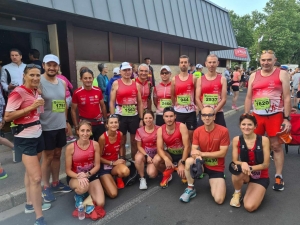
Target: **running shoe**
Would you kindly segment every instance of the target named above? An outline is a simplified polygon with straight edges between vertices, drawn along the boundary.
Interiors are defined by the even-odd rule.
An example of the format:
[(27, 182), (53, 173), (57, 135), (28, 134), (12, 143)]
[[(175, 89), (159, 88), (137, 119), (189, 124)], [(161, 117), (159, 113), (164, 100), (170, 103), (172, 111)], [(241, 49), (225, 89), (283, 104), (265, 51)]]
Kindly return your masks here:
[(92, 213), (95, 208), (95, 206), (93, 205), (86, 205), (85, 208), (85, 213), (90, 214)]
[(77, 140), (74, 136), (69, 136), (66, 138), (67, 142), (67, 143), (71, 143)]
[(241, 193), (242, 192), (237, 192), (239, 193), (234, 193), (232, 198), (230, 202), (230, 205), (234, 207), (239, 207), (242, 205), (240, 204), (242, 200)]
[(233, 92), (230, 92), (230, 96), (234, 95), (233, 94)]
[(279, 191), (283, 191), (284, 189), (284, 183), (283, 179), (279, 176), (276, 176), (275, 179), (275, 184), (273, 186), (273, 190)]
[[(33, 205), (25, 204), (25, 211), (26, 215), (28, 213), (33, 213), (34, 211), (34, 209)], [(51, 204), (49, 203), (43, 203), (42, 206), (42, 211), (45, 211), (51, 208)]]
[(36, 220), (34, 225), (47, 225), (47, 224), (44, 219), (44, 217), (41, 217), (37, 219)]
[(142, 190), (146, 190), (147, 188), (147, 183), (145, 178), (140, 178), (140, 184), (139, 189)]
[(244, 90), (242, 89), (238, 90), (241, 92)]
[(64, 193), (68, 193), (72, 191), (72, 190), (69, 186), (65, 185), (60, 181), (59, 182), (56, 186), (53, 186), (51, 183), (51, 189), (52, 193), (60, 193), (58, 192)]
[(188, 202), (193, 198), (196, 197), (196, 190), (194, 189), (186, 188), (183, 194), (181, 195), (179, 199), (181, 200), (179, 201)]
[(7, 178), (8, 175), (7, 174), (3, 168), (2, 171), (0, 174), (0, 180)]
[(118, 177), (116, 179), (117, 188), (119, 189), (123, 189), (125, 186), (125, 185), (122, 178)]
[(181, 181), (183, 184), (187, 184), (187, 179), (181, 179)]
[(163, 188), (167, 188), (168, 186), (168, 182), (172, 180), (172, 174), (174, 171), (174, 169), (167, 169), (169, 170), (165, 170), (163, 173), (163, 177), (161, 183), (160, 181), (160, 186)]
[(44, 202), (52, 202), (56, 200), (56, 199), (52, 192), (50, 187), (46, 187), (48, 188), (43, 188), (42, 192), (42, 196), (44, 200)]
[(236, 108), (236, 106), (234, 105), (232, 105), (232, 110), (235, 110)]
[(83, 202), (85, 198), (84, 199), (84, 195), (80, 195), (76, 194), (74, 196), (75, 204), (75, 208), (78, 208), (81, 202)]

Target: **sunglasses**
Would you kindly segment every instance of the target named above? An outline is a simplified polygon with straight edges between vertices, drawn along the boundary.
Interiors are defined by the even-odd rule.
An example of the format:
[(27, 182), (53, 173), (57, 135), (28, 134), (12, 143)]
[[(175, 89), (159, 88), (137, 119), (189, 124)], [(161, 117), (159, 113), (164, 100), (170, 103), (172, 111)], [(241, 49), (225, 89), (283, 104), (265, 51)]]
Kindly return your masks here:
[(272, 50), (264, 50), (263, 49), (262, 54), (268, 53), (270, 54), (274, 54), (276, 53)]
[(41, 66), (34, 64), (28, 64), (27, 63), (26, 68), (36, 68), (41, 69)]
[(168, 72), (164, 72), (160, 73), (160, 75), (168, 75), (170, 73)]
[(202, 117), (212, 117), (216, 114), (201, 114)]
[(245, 113), (241, 115), (244, 116), (248, 116), (246, 115), (250, 116), (254, 117), (255, 116), (251, 113)]
[(111, 114), (111, 116), (110, 114), (108, 118), (118, 118), (120, 117), (116, 114)]

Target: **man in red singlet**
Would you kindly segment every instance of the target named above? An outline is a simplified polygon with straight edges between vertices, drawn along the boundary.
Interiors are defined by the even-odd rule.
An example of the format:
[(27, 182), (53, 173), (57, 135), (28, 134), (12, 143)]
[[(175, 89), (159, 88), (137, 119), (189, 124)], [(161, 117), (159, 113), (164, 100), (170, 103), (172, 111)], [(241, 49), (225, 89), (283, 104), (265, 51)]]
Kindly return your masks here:
[(168, 183), (172, 178), (172, 173), (174, 172), (176, 164), (178, 165), (177, 172), (180, 178), (185, 179), (184, 168), (185, 161), (188, 157), (190, 153), (190, 144), (189, 140), (188, 131), (186, 125), (182, 123), (176, 121), (176, 115), (173, 107), (166, 107), (163, 111), (163, 117), (165, 124), (160, 127), (157, 131), (157, 152), (158, 154), (154, 157), (153, 162), (158, 171), (163, 172), (163, 177), (160, 186), (165, 189), (168, 185)]
[[(144, 124), (142, 120), (143, 116), (143, 105), (140, 90), (140, 86), (136, 81), (131, 80), (132, 68), (128, 62), (123, 62), (120, 66), (120, 70), (121, 78), (117, 80), (113, 83), (110, 95), (110, 110), (111, 114), (117, 114), (120, 119), (120, 125), (119, 130), (123, 133), (122, 140), (122, 146), (125, 150), (126, 138), (127, 130), (130, 134), (131, 150), (131, 156), (133, 160), (137, 151), (137, 145), (135, 139), (136, 130)], [(134, 164), (132, 163), (130, 167), (130, 176), (124, 185), (130, 185), (134, 183), (137, 176), (137, 172)]]
[(185, 165), (185, 175), (188, 182), (188, 186), (180, 197), (180, 200), (184, 202), (189, 202), (191, 198), (196, 197), (196, 191), (194, 187), (194, 180), (190, 173), (190, 166), (195, 163), (196, 158), (203, 159), (204, 163), (203, 167), (204, 169), (204, 173), (208, 174), (209, 178), (209, 182), (212, 196), (217, 204), (222, 204), (224, 201), (226, 193), (226, 185), (224, 177), (225, 161), (225, 157), (227, 153), (230, 142), (229, 134), (228, 129), (220, 125), (214, 123), (215, 118), (214, 109), (209, 106), (205, 106), (201, 111), (201, 118), (204, 124), (196, 129), (193, 136), (192, 148), (191, 155), (193, 156), (187, 159)]
[(151, 110), (152, 103), (151, 99), (151, 95), (152, 85), (150, 81), (148, 81), (149, 68), (147, 64), (141, 64), (138, 68), (138, 77), (134, 80), (139, 84), (140, 90), (143, 106), (143, 110), (147, 110), (147, 109)]
[(172, 102), (174, 106), (174, 109), (176, 113), (176, 120), (179, 122), (185, 123), (189, 131), (189, 135), (190, 141), (192, 141), (193, 133), (197, 126), (196, 111), (196, 107), (194, 98), (195, 92), (195, 86), (197, 78), (192, 75), (194, 74), (188, 74), (189, 61), (189, 57), (185, 55), (181, 55), (179, 61), (180, 73), (172, 78), (171, 88), (171, 92)]
[(260, 57), (260, 62), (262, 69), (251, 75), (249, 81), (249, 86), (245, 102), (245, 113), (249, 113), (252, 105), (254, 115), (258, 123), (255, 133), (261, 135), (267, 134), (270, 140), (271, 148), (274, 153), (274, 160), (276, 169), (275, 182), (273, 189), (279, 191), (284, 191), (284, 184), (282, 176), (282, 173), (284, 161), (284, 153), (276, 133), (281, 131), (281, 125), (285, 131), (289, 132), (291, 128), (291, 124), (289, 120), (291, 108), (289, 82), (289, 76), (286, 71), (274, 67), (276, 60), (275, 53), (271, 50), (264, 50)]
[[(207, 56), (205, 65), (209, 71), (197, 80), (196, 91), (196, 102), (197, 106), (200, 111), (206, 106), (209, 106), (213, 108), (216, 114), (215, 117), (215, 123), (226, 127), (226, 125), (223, 111), (223, 107), (226, 103), (227, 95), (227, 79), (220, 74), (217, 74), (216, 70), (219, 64), (218, 58), (216, 54), (211, 54)], [(199, 126), (202, 126), (204, 124), (200, 117), (199, 122)], [(199, 117), (200, 115), (202, 113), (199, 113)]]
[(161, 82), (155, 86), (153, 93), (153, 102), (157, 109), (156, 112), (156, 125), (160, 126), (164, 124), (163, 115), (163, 109), (167, 107), (171, 107), (172, 106), (171, 93), (171, 82), (170, 78), (172, 74), (171, 75), (171, 71), (170, 67), (165, 65), (166, 66), (161, 67), (160, 72), (161, 78)]

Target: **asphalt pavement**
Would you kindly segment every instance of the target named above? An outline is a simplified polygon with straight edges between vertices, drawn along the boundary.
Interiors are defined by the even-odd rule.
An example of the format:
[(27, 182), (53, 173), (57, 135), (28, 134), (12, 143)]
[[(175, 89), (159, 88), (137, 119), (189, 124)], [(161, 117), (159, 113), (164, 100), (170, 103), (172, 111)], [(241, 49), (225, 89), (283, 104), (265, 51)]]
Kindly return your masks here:
[[(74, 192), (58, 195), (50, 210), (44, 212), (45, 219), (50, 224), (120, 224), (124, 225), (135, 224), (174, 224), (178, 225), (201, 224), (234, 224), (238, 223), (249, 224), (270, 224), (274, 225), (279, 224), (299, 224), (299, 213), (300, 208), (298, 191), (300, 183), (299, 179), (294, 179), (295, 174), (298, 174), (300, 167), (299, 161), (300, 157), (295, 146), (290, 146), (288, 154), (285, 154), (285, 163), (284, 172), (285, 190), (282, 192), (276, 192), (271, 189), (274, 182), (274, 164), (271, 160), (270, 169), (270, 176), (271, 182), (263, 202), (259, 209), (253, 213), (248, 213), (243, 207), (239, 208), (233, 208), (229, 204), (233, 190), (229, 172), (226, 168), (225, 172), (226, 176), (227, 192), (226, 198), (223, 205), (219, 205), (215, 204), (211, 196), (207, 176), (200, 180), (196, 180), (195, 187), (197, 191), (197, 196), (188, 203), (183, 203), (178, 200), (180, 196), (186, 188), (175, 173), (169, 187), (163, 190), (158, 186), (162, 176), (148, 181), (148, 190), (142, 191), (138, 188), (139, 182), (131, 186), (119, 191), (119, 196), (115, 199), (106, 199), (105, 209), (107, 213), (103, 219), (96, 221), (88, 219), (81, 221), (71, 216), (74, 209)], [(3, 166), (10, 177), (0, 181), (0, 209), (9, 209), (0, 213), (0, 224), (6, 224), (21, 225), (33, 224), (35, 216), (34, 214), (24, 214), (24, 203), (25, 201), (23, 179), (24, 169), (22, 163), (14, 164), (11, 161), (11, 152), (7, 149), (3, 149), (1, 145), (0, 159)], [(230, 138), (240, 134), (238, 123), (238, 117), (243, 111), (241, 106), (240, 111), (231, 111), (231, 96), (229, 96), (225, 108), (227, 126), (230, 132)], [(226, 157), (226, 165), (231, 161), (231, 146)], [(238, 107), (243, 104), (245, 93), (242, 92), (239, 100)], [(62, 179), (65, 176), (64, 171), (64, 163), (62, 163), (61, 174)]]

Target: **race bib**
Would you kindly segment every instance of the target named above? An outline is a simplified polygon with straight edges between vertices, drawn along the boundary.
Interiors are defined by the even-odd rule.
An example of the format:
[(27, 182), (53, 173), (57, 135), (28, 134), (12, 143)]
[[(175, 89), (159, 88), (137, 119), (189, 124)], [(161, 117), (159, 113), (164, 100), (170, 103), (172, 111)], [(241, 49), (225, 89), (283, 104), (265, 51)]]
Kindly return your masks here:
[(161, 99), (160, 102), (160, 108), (172, 107), (170, 106), (172, 106), (172, 102), (171, 99)]
[(176, 155), (182, 155), (183, 153), (183, 149), (181, 148), (176, 148), (178, 149), (173, 148), (169, 148), (167, 149), (169, 153)]
[(258, 98), (254, 100), (254, 108), (257, 110), (262, 110), (269, 109), (271, 104), (270, 103), (270, 99), (268, 98)]
[(122, 116), (134, 116), (136, 113), (136, 105), (122, 105)]
[(65, 100), (52, 100), (52, 112), (60, 113), (65, 112), (66, 107), (66, 103)]
[(178, 105), (190, 105), (191, 101), (191, 97), (188, 95), (181, 95), (177, 96), (177, 101)]
[(104, 165), (104, 170), (110, 170), (114, 167), (113, 166), (105, 164)]
[(157, 150), (156, 148), (151, 148), (145, 147), (145, 150), (148, 155), (152, 158), (154, 158), (155, 154), (156, 156)]
[(256, 179), (260, 179), (261, 175), (261, 171), (252, 171), (250, 176), (252, 177), (250, 178)]
[(205, 164), (209, 166), (217, 166), (218, 164), (218, 160), (215, 158), (205, 158), (204, 161), (205, 159)]
[(203, 103), (206, 105), (217, 105), (218, 103), (218, 94), (204, 94), (203, 97)]

